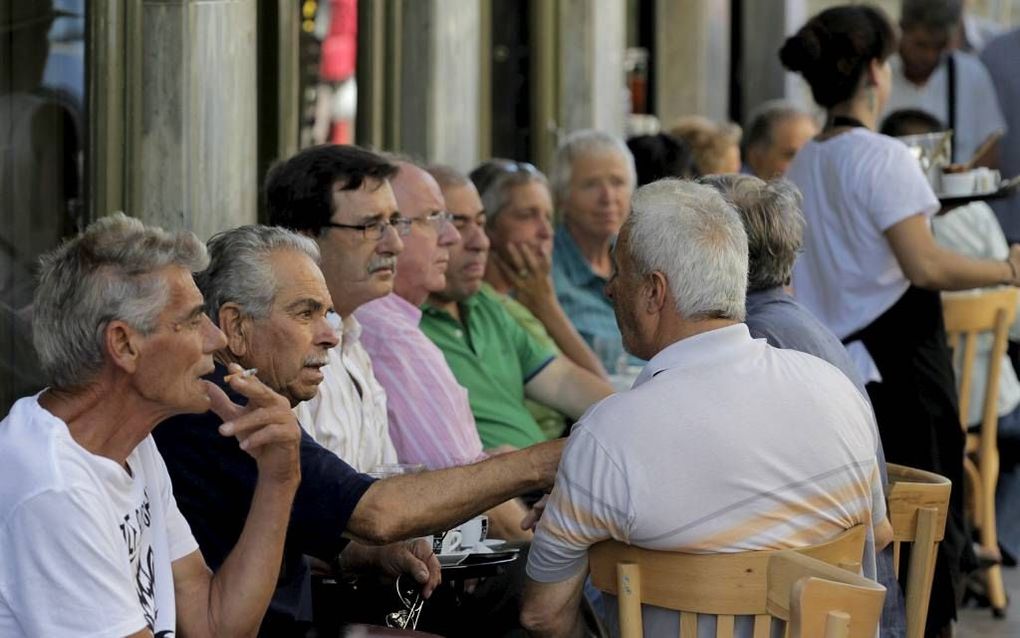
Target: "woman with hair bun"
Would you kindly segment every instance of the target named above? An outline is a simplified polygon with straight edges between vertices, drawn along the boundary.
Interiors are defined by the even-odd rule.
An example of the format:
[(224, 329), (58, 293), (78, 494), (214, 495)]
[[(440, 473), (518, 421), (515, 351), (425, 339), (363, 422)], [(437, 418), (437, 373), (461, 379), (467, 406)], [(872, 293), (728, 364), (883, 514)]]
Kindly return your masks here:
[[(845, 342), (867, 383), (888, 461), (937, 472), (961, 486), (964, 439), (958, 419), (956, 391), (943, 322), (939, 291), (1017, 284), (1020, 267), (1020, 246), (1012, 246), (1007, 261), (973, 260), (937, 245), (930, 230), (930, 217), (941, 208), (919, 165), (902, 142), (875, 133), (878, 116), (889, 97), (892, 74), (887, 59), (896, 47), (894, 28), (880, 9), (858, 5), (829, 8), (809, 20), (780, 50), (782, 65), (806, 78), (816, 102), (827, 110), (827, 123), (822, 132), (799, 151), (786, 176), (802, 190), (806, 227), (803, 252), (793, 270), (795, 296)], [(937, 635), (955, 616), (953, 584), (960, 584), (961, 557), (966, 568), (973, 565), (963, 514), (963, 491), (953, 490), (945, 541), (941, 545), (929, 610), (928, 635)]]

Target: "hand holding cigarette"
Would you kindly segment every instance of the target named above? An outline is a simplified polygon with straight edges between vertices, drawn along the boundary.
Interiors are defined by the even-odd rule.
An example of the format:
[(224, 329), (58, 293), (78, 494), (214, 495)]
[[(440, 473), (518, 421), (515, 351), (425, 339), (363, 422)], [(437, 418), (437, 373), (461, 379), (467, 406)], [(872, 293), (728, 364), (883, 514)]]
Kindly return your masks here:
[(229, 367), (230, 373), (225, 378), (233, 390), (246, 397), (249, 401), (244, 407), (233, 402), (220, 387), (210, 383), (209, 392), (213, 410), (224, 422), (218, 427), (222, 436), (234, 436), (244, 450), (257, 461), (260, 480), (266, 477), (281, 483), (296, 483), (300, 476), (299, 449), (301, 437), (301, 429), (292, 413), (289, 401), (266, 385), (255, 376), (256, 368), (245, 369), (233, 362)]
[(250, 368), (229, 374), (224, 377), (225, 382), (229, 383), (235, 379), (240, 378), (249, 378), (253, 376), (258, 372), (257, 368)]

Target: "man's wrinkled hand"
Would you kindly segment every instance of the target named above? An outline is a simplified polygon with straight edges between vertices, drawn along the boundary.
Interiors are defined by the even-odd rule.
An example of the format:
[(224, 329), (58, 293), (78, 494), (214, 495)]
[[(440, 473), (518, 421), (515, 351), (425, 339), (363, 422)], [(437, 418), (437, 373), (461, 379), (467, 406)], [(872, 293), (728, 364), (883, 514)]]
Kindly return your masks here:
[(383, 572), (395, 577), (402, 575), (410, 575), (421, 587), (423, 597), (428, 599), (441, 581), (441, 566), (429, 543), (424, 537), (387, 545), (379, 548), (379, 567)]
[[(300, 481), (300, 466), (299, 453), (301, 437), (301, 430), (287, 400), (264, 384), (255, 376), (244, 376), (238, 373), (229, 382), (233, 390), (248, 398), (248, 405), (240, 406), (232, 402), (222, 390), (214, 384), (206, 382), (213, 410), (225, 422), (218, 428), (222, 436), (233, 436), (238, 440), (240, 447), (257, 461), (260, 476), (283, 483)], [(230, 372), (235, 373), (244, 371), (238, 364), (229, 364)]]

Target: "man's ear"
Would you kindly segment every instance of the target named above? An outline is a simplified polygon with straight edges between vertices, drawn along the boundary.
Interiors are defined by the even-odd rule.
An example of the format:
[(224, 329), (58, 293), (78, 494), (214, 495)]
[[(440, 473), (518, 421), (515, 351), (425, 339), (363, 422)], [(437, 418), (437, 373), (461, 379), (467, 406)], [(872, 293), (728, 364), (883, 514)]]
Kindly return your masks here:
[(669, 296), (669, 289), (668, 282), (663, 273), (656, 271), (646, 275), (643, 297), (646, 314), (661, 314), (668, 301)]
[(126, 322), (119, 320), (113, 320), (108, 323), (104, 331), (104, 343), (107, 355), (115, 366), (130, 374), (136, 373), (140, 351), (140, 340), (142, 336)]
[(227, 338), (227, 348), (236, 359), (247, 355), (248, 341), (253, 329), (251, 318), (245, 313), (239, 305), (233, 302), (227, 302), (221, 306), (218, 312), (218, 325)]

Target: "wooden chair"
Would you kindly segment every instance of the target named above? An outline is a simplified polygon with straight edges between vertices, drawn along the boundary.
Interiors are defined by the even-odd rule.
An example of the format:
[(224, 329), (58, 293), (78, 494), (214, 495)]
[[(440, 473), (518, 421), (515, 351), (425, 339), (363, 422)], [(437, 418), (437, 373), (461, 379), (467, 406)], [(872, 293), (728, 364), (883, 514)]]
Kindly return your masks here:
[(885, 589), (873, 581), (857, 576), (863, 549), (866, 528), (858, 525), (829, 542), (796, 550), (747, 552), (726, 554), (691, 554), (648, 550), (613, 541), (601, 542), (590, 549), (589, 556), (592, 583), (599, 589), (618, 596), (621, 637), (636, 638), (642, 636), (641, 602), (680, 612), (680, 638), (696, 637), (699, 613), (717, 616), (717, 638), (732, 638), (736, 616), (754, 616), (754, 638), (770, 636), (772, 617), (788, 622), (786, 632), (791, 636), (874, 638), (881, 612)]
[[(999, 469), (999, 457), (997, 445), (998, 399), (998, 384), (1002, 361), (1007, 349), (1008, 331), (1016, 316), (1017, 288), (1004, 288), (977, 293), (949, 294), (943, 296), (943, 308), (946, 330), (954, 358), (958, 363), (959, 416), (962, 428), (967, 432), (974, 366), (978, 338), (982, 335), (991, 335), (993, 342), (989, 356), (986, 383), (982, 397), (981, 428), (979, 433), (966, 433), (965, 475), (969, 485), (972, 518), (980, 533), (980, 545), (994, 555), (999, 553), (996, 529), (995, 494)], [(987, 569), (988, 595), (994, 613), (1001, 617), (1006, 606), (1006, 597), (1000, 567), (995, 565)]]
[(894, 565), (898, 575), (902, 542), (912, 543), (905, 593), (907, 638), (921, 638), (924, 634), (938, 546), (943, 537), (949, 505), (951, 482), (940, 475), (890, 463), (887, 467), (888, 475), (887, 495), (888, 517), (893, 529)]

